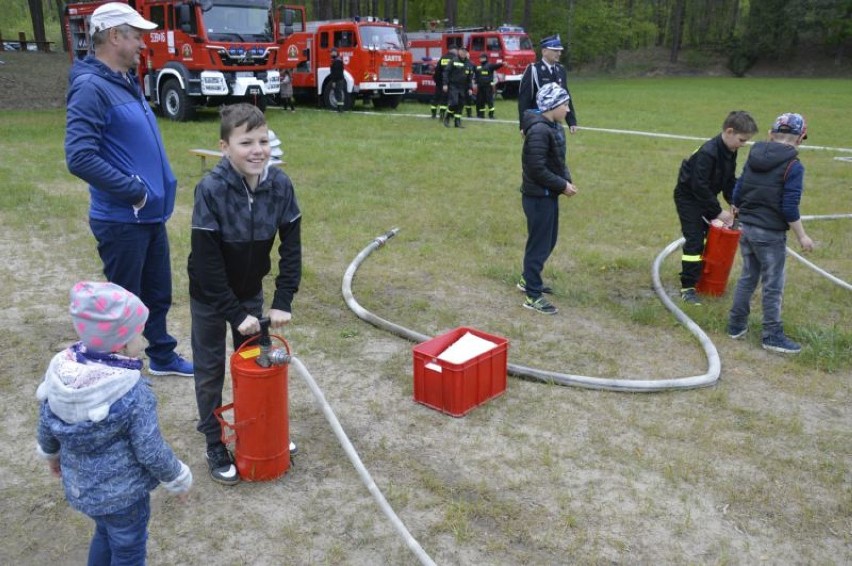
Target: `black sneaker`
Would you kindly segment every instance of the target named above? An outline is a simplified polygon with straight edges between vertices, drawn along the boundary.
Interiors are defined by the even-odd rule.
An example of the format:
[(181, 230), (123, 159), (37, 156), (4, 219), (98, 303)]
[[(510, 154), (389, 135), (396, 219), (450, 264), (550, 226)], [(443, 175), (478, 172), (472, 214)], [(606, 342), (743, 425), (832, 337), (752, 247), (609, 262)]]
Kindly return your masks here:
[(523, 305), (524, 307), (546, 315), (555, 315), (558, 311), (558, 309), (542, 296), (536, 299), (527, 296)]
[(748, 330), (747, 325), (739, 326), (729, 323), (727, 327), (727, 333), (729, 337), (736, 340), (742, 338), (747, 334)]
[(768, 337), (763, 339), (762, 345), (764, 349), (771, 351), (788, 354), (798, 354), (801, 350), (801, 345), (790, 339), (782, 333), (775, 336)]
[[(519, 280), (516, 286), (520, 291), (525, 292), (527, 291), (525, 279), (524, 280), (523, 275)], [(545, 294), (552, 294), (554, 290), (550, 287), (545, 285), (542, 288), (541, 292)]]
[(681, 299), (684, 303), (695, 306), (699, 306), (702, 304), (700, 299), (697, 294), (695, 288), (687, 288), (681, 290)]
[(211, 478), (218, 483), (225, 485), (234, 485), (240, 482), (239, 474), (232, 457), (230, 453), (224, 445), (220, 443), (208, 447), (206, 455), (208, 461), (209, 471)]

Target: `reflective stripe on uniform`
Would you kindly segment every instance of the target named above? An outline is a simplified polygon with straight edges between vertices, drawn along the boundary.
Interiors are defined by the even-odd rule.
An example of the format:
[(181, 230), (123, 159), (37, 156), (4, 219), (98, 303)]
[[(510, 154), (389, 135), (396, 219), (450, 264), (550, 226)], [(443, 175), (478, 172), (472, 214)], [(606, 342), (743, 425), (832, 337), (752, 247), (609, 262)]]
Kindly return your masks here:
[(681, 258), (683, 262), (698, 262), (702, 261), (702, 256), (700, 255), (682, 255), (682, 258)]

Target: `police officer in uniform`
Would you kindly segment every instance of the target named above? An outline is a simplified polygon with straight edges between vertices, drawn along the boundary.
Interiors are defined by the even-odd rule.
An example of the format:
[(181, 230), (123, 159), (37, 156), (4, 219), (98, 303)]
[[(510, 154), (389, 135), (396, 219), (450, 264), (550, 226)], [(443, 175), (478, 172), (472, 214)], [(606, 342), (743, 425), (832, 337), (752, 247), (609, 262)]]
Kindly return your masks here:
[(472, 66), (468, 62), (468, 50), (463, 46), (459, 46), (457, 54), (444, 69), (442, 90), (447, 93), (447, 111), (443, 120), (444, 127), (449, 127), (449, 119), (454, 117), (454, 124), (456, 128), (464, 128), (461, 124), (462, 110), (466, 97), (472, 94), (473, 80)]
[(431, 107), (431, 118), (435, 118), (439, 111), (440, 117), (443, 120), (447, 110), (447, 95), (443, 88), (443, 83), (444, 69), (456, 55), (457, 51), (455, 47), (451, 47), (446, 53), (441, 56), (436, 65), (433, 74), (433, 79), (435, 83), (435, 90)]
[(571, 134), (575, 133), (577, 129), (577, 119), (573, 103), (574, 99), (570, 94), (567, 84), (567, 70), (558, 62), (563, 50), (559, 34), (543, 38), (540, 43), (541, 53), (541, 59), (535, 63), (529, 65), (523, 74), (519, 88), (518, 99), (519, 125), (526, 110), (537, 108), (536, 101), (536, 95), (539, 89), (546, 84), (554, 82), (569, 92), (569, 112), (566, 120)]
[(475, 76), (475, 81), (477, 86), (476, 103), (477, 118), (484, 118), (487, 109), (490, 119), (494, 119), (495, 108), (494, 105), (494, 89), (493, 85), (494, 77), (494, 71), (503, 66), (503, 63), (488, 63), (488, 57), (486, 53), (480, 54), (480, 65), (476, 67)]

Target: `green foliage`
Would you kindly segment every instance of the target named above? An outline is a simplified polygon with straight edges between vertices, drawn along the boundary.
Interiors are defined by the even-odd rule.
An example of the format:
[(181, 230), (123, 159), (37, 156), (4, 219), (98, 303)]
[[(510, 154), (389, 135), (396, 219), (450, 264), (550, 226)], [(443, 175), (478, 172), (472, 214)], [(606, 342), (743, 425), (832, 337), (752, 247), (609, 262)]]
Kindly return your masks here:
[[(5, 0), (0, 11), (0, 30), (5, 41), (17, 41), (19, 32), (24, 32), (29, 40), (34, 38), (35, 34), (28, 5), (28, 0)], [(59, 11), (56, 3), (52, 0), (42, 0), (46, 40), (52, 41), (61, 46), (61, 31)]]

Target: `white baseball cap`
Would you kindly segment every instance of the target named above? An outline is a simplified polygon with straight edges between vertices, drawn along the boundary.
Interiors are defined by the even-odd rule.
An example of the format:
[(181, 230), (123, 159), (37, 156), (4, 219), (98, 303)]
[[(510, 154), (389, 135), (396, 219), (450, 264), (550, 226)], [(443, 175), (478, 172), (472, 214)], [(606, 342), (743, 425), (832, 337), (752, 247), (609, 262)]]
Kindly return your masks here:
[(93, 13), (90, 20), (90, 30), (91, 34), (125, 24), (138, 29), (147, 30), (152, 30), (158, 28), (157, 24), (144, 19), (138, 12), (127, 4), (116, 2), (109, 2), (98, 7)]

